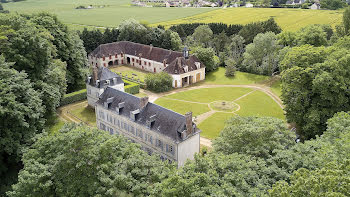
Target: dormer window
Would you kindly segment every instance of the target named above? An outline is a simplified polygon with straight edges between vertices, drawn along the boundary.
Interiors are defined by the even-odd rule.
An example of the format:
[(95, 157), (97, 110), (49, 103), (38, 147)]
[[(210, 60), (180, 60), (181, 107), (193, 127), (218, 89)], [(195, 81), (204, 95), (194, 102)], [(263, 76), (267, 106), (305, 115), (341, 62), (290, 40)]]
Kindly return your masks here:
[(118, 114), (120, 114), (121, 113), (123, 108), (124, 108), (125, 104), (125, 102), (121, 102), (121, 104), (120, 102), (116, 108), (117, 115)]
[(199, 69), (200, 69), (200, 62), (195, 62), (196, 68)]
[(119, 55), (115, 54), (115, 58), (119, 57), (117, 56)]
[(115, 97), (110, 97), (112, 98), (108, 98), (104, 104), (104, 106), (107, 110), (108, 109), (110, 104), (113, 102), (114, 98)]
[(112, 59), (112, 55), (111, 56), (110, 54), (109, 59)]
[(188, 72), (188, 66), (184, 66), (186, 67), (183, 67), (185, 72)]

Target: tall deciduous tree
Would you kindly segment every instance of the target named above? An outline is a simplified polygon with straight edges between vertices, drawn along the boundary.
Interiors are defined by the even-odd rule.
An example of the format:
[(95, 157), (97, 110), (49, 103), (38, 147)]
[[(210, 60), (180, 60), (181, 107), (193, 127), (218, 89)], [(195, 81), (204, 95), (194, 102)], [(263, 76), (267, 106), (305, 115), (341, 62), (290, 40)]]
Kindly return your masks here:
[(286, 127), (285, 123), (281, 120), (276, 118), (264, 117), (241, 117), (237, 116), (232, 118), (227, 121), (225, 127), (221, 133), (220, 131), (220, 136), (214, 140), (214, 147), (215, 151), (220, 152), (226, 154), (239, 153), (249, 155), (266, 159), (273, 155), (274, 155), (274, 151), (279, 150), (285, 149), (295, 144), (295, 134), (289, 131)]
[(128, 41), (135, 42), (143, 44), (149, 44), (150, 40), (149, 36), (149, 32), (147, 28), (134, 19), (130, 19), (122, 22), (119, 26), (120, 33), (118, 37), (118, 40), (121, 41)]
[(231, 41), (228, 47), (228, 55), (229, 59), (231, 59), (236, 62), (236, 65), (240, 65), (241, 64), (243, 60), (243, 56), (245, 49), (245, 44), (244, 46), (245, 41), (244, 38), (238, 35), (234, 35), (231, 37)]
[(337, 112), (350, 110), (350, 103), (349, 105), (350, 94), (347, 87), (347, 83), (350, 79), (349, 67), (350, 55), (347, 49), (337, 49), (327, 57), (325, 62), (307, 67), (302, 67), (296, 66), (284, 71), (282, 78), (282, 99), (285, 105), (286, 116), (289, 122), (296, 122), (299, 131), (305, 138), (309, 139), (321, 134), (325, 129), (327, 119), (331, 117)]
[(195, 42), (196, 46), (209, 47), (211, 40), (213, 36), (213, 32), (212, 31), (209, 27), (208, 25), (202, 25), (198, 27), (197, 27), (194, 32), (192, 36)]
[(343, 14), (343, 21), (345, 32), (348, 36), (350, 32), (350, 7), (349, 7), (347, 8), (346, 8)]
[(278, 66), (279, 60), (278, 56), (280, 47), (277, 43), (277, 39), (276, 35), (272, 32), (268, 32), (264, 34), (258, 34), (254, 39), (253, 43), (246, 46), (246, 50), (243, 55), (244, 59), (240, 68), (241, 70), (253, 73), (266, 75), (270, 75), (276, 71), (278, 71)]
[(23, 157), (24, 167), (19, 174), (19, 182), (13, 186), (13, 191), (7, 193), (10, 196), (50, 196), (54, 195), (61, 196), (117, 196), (121, 190), (136, 196), (142, 196), (149, 195), (152, 185), (158, 182), (166, 176), (172, 168), (164, 163), (156, 156), (148, 156), (146, 152), (142, 151), (138, 145), (128, 142), (124, 137), (118, 136), (111, 136), (108, 132), (90, 128), (86, 126), (68, 125), (53, 135), (46, 134), (42, 134), (33, 145), (25, 153)]
[(197, 47), (193, 49), (194, 54), (206, 67), (206, 71), (208, 71), (209, 72), (214, 70), (217, 69), (218, 65), (218, 60), (216, 60), (215, 52), (214, 51), (212, 48), (207, 48)]
[(10, 67), (13, 65), (6, 62), (3, 56), (0, 56), (0, 135), (0, 176), (2, 177), (0, 180), (0, 194), (4, 190), (3, 186), (11, 183), (11, 176), (16, 176), (16, 172), (20, 166), (19, 162), (20, 162), (22, 154), (22, 148), (31, 143), (31, 138), (37, 133), (42, 131), (44, 123), (43, 119), (44, 109), (39, 93), (35, 91), (31, 82), (27, 77), (27, 75), (24, 71), (19, 72)]
[(322, 27), (323, 26), (317, 25), (310, 25), (303, 28), (298, 32), (297, 39), (298, 45), (300, 45), (309, 44), (317, 47), (318, 46), (326, 46), (327, 44), (327, 34)]

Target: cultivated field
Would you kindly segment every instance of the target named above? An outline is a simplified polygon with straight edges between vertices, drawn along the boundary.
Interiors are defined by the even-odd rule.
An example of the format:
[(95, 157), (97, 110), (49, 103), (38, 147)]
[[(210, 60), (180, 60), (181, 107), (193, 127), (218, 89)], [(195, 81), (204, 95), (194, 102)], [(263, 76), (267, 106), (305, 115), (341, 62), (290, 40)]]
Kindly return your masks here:
[(174, 24), (199, 22), (203, 23), (220, 22), (228, 24), (245, 24), (257, 21), (267, 20), (271, 17), (273, 17), (283, 30), (295, 31), (301, 28), (310, 24), (329, 24), (333, 26), (340, 23), (342, 19), (342, 11), (320, 10), (289, 9), (265, 8), (227, 8), (225, 9), (218, 9), (213, 11), (200, 14), (193, 16), (187, 17), (180, 19), (158, 23), (156, 25), (160, 24), (168, 27)]
[[(27, 0), (25, 1), (3, 4), (4, 8), (14, 12), (25, 13), (31, 13), (39, 11), (45, 11), (56, 14), (63, 22), (76, 29), (81, 29), (87, 26), (106, 27), (116, 27), (122, 20), (133, 18), (140, 21), (146, 21), (150, 23), (156, 23), (191, 16), (205, 12), (212, 11), (212, 8), (146, 8), (130, 6), (131, 0), (73, 0), (75, 1), (67, 0)], [(104, 6), (103, 8), (89, 9), (74, 9), (80, 5), (85, 6), (93, 5), (95, 7)]]

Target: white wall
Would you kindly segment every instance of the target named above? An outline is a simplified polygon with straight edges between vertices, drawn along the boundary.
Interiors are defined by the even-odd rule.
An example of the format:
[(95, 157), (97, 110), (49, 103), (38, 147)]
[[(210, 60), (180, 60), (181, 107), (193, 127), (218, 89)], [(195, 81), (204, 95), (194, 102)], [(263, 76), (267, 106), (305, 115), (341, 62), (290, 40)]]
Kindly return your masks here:
[(88, 104), (93, 107), (95, 107), (99, 97), (103, 92), (105, 90), (102, 88), (100, 89), (92, 86), (88, 84), (86, 86), (87, 92), (87, 96)]
[(200, 147), (200, 133), (197, 133), (179, 144), (178, 145), (178, 167), (179, 167), (184, 165), (187, 159), (193, 160), (194, 158), (195, 153), (199, 153)]

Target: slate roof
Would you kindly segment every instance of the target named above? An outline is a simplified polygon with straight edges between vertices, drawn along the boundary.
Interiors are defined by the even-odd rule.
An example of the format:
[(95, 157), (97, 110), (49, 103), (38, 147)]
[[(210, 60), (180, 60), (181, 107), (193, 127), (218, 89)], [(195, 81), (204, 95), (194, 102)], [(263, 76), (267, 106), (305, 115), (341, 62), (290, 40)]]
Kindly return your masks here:
[[(196, 56), (191, 56), (187, 59), (186, 59), (183, 57), (178, 57), (173, 61), (169, 64), (169, 66), (164, 69), (164, 71), (170, 74), (181, 74), (185, 73), (185, 71), (184, 67), (188, 66), (188, 72), (190, 72), (196, 70), (197, 70), (197, 65), (196, 67), (195, 62), (200, 62)], [(204, 66), (201, 62), (200, 64), (200, 68), (203, 68)]]
[[(124, 83), (124, 82), (120, 76), (115, 73), (111, 71), (107, 68), (103, 67), (100, 68), (99, 69), (97, 75), (97, 79), (101, 82), (97, 85), (96, 86), (96, 81), (93, 80), (93, 76), (91, 74), (91, 80), (89, 81), (87, 81), (90, 85), (99, 88), (103, 88), (104, 85), (107, 80), (111, 81), (109, 85), (112, 86), (119, 84)], [(116, 80), (112, 80), (115, 78), (116, 78)]]
[[(150, 102), (147, 103), (146, 106), (141, 109), (140, 106), (141, 99), (135, 96), (122, 91), (107, 87), (96, 104), (104, 107), (104, 103), (110, 98), (113, 98), (113, 101), (109, 104), (108, 109), (114, 111), (118, 105), (118, 104), (124, 102), (124, 107), (119, 114), (125, 117), (130, 118), (130, 112), (140, 108), (140, 113), (135, 120), (135, 122), (146, 127), (147, 127), (147, 121), (149, 121), (151, 116), (155, 115), (155, 120), (153, 125), (150, 129), (155, 132), (159, 133), (168, 137), (172, 139), (176, 143), (183, 141), (179, 135), (178, 131), (183, 131), (185, 128), (186, 120), (185, 116)], [(199, 128), (195, 128), (193, 134), (200, 132)]]
[[(173, 51), (169, 50), (142, 44), (125, 41), (118, 42), (111, 43), (103, 44), (99, 46), (93, 51), (88, 55), (100, 58), (104, 57), (108, 57), (109, 55), (122, 54), (120, 53), (132, 55), (151, 60), (158, 62), (162, 62), (165, 60), (167, 64), (171, 64), (178, 58), (184, 57), (181, 52)], [(191, 61), (187, 61), (187, 64), (191, 66), (195, 70), (197, 69), (194, 63), (195, 61), (200, 62), (198, 58), (194, 56), (190, 56), (189, 59)], [(201, 68), (206, 67), (201, 62)], [(173, 72), (168, 72), (171, 74), (176, 74)], [(168, 69), (171, 71), (176, 69)]]

